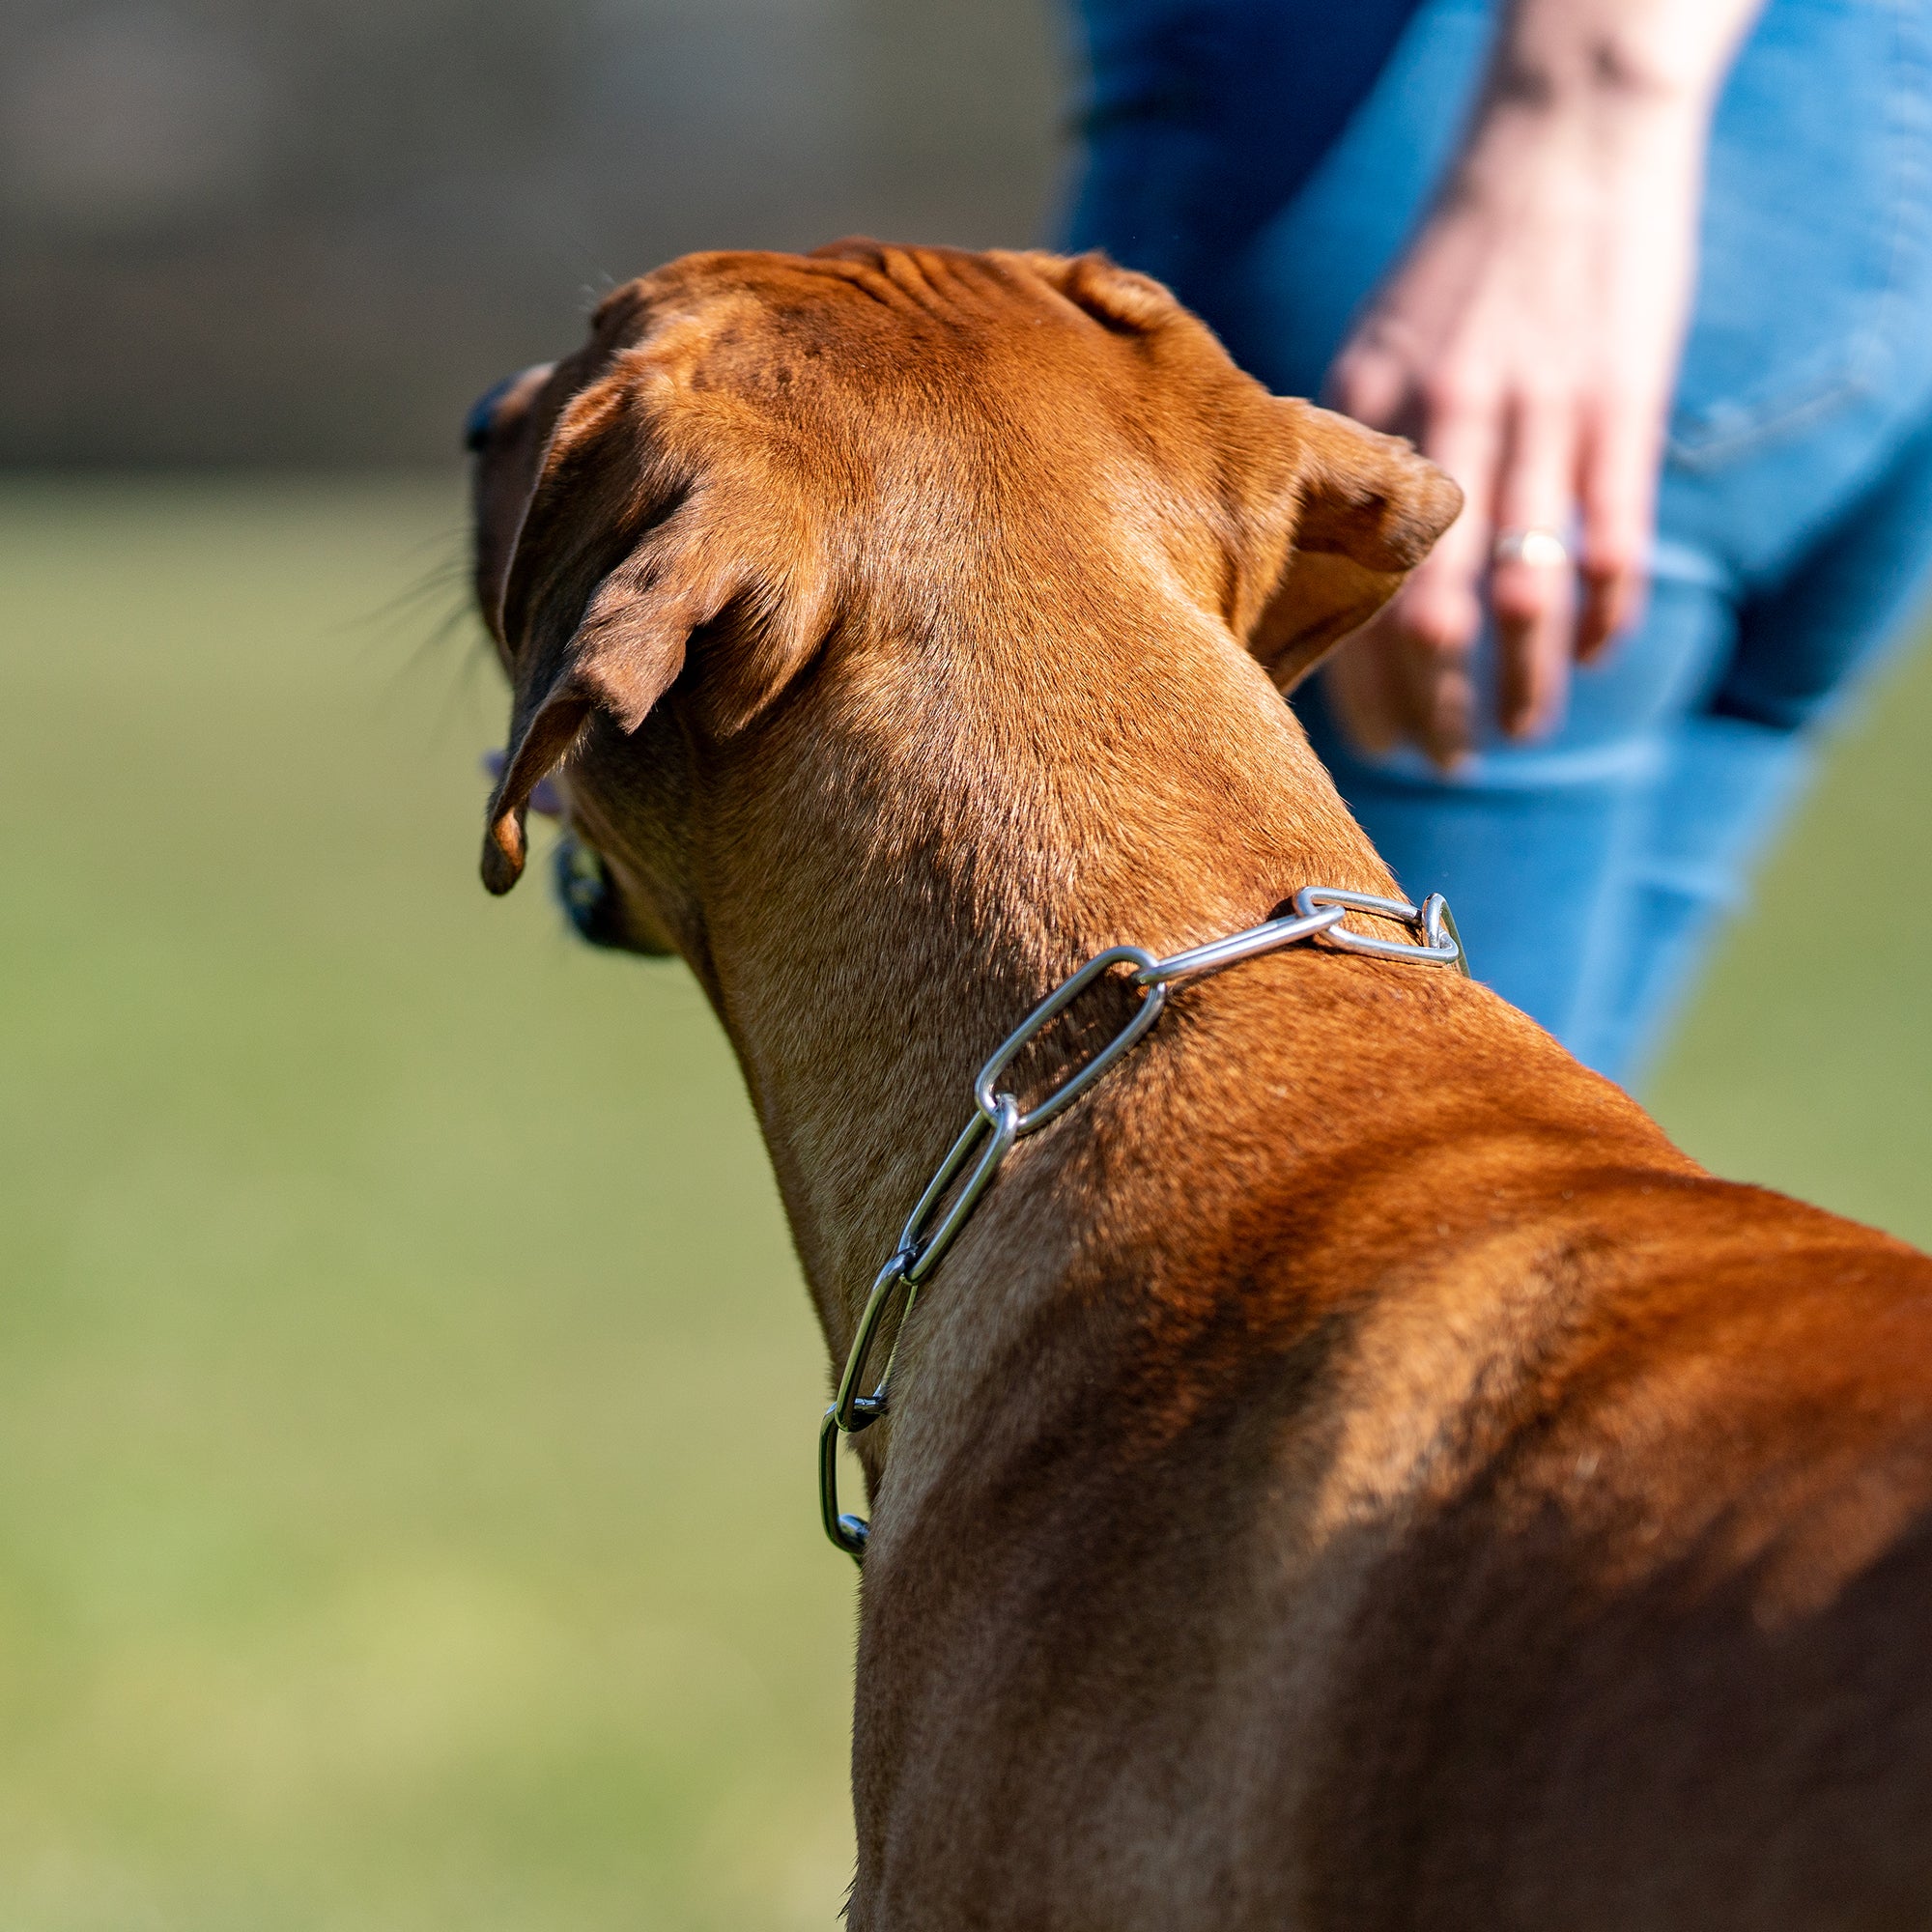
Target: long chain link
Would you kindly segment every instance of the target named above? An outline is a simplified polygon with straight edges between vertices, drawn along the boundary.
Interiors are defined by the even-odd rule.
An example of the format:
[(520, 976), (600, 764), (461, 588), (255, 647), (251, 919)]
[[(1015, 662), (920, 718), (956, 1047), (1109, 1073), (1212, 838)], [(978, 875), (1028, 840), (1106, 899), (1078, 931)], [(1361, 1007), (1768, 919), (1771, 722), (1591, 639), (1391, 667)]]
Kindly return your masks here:
[[(869, 1533), (866, 1520), (838, 1510), (838, 1439), (863, 1432), (887, 1414), (893, 1363), (919, 1293), (958, 1236), (1013, 1146), (1077, 1103), (1158, 1022), (1173, 982), (1318, 936), (1347, 952), (1423, 966), (1455, 966), (1467, 978), (1466, 957), (1445, 898), (1433, 894), (1419, 907), (1406, 900), (1311, 886), (1295, 894), (1293, 913), (1163, 959), (1132, 945), (1110, 948), (1093, 957), (1033, 1009), (982, 1066), (973, 1085), (975, 1111), (918, 1201), (871, 1288), (844, 1365), (836, 1398), (822, 1418), (818, 1460), (821, 1517), (830, 1541), (860, 1561)], [(1118, 967), (1133, 968), (1127, 982), (1140, 991), (1140, 1003), (1115, 1037), (1029, 1110), (999, 1083), (1016, 1058), (1089, 987)], [(1340, 923), (1351, 909), (1398, 922), (1421, 932), (1419, 943), (1355, 932)], [(883, 1365), (867, 1389), (867, 1366), (882, 1331), (893, 1315), (897, 1317)]]

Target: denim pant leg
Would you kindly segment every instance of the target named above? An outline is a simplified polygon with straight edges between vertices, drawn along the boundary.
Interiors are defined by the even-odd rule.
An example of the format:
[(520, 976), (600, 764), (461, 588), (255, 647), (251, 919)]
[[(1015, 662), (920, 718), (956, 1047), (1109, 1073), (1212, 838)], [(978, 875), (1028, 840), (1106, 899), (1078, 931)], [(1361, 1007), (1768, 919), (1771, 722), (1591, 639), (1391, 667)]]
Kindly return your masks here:
[(1590, 1063), (1624, 1078), (1643, 1071), (1687, 995), (1698, 962), (1724, 915), (1741, 904), (1757, 860), (1783, 825), (1810, 772), (1817, 729), (1863, 685), (1890, 648), (1909, 638), (1932, 582), (1932, 420), (1902, 447), (1881, 480), (1842, 516), (1784, 582), (1746, 601), (1736, 648), (1711, 701), (1674, 731), (1633, 864), (1622, 932), (1601, 932), (1594, 946), (1597, 968), (1579, 1002), (1577, 1051)]
[(1673, 734), (1688, 701), (1713, 681), (1736, 636), (1736, 609), (1719, 571), (1689, 554), (1664, 560), (1641, 630), (1622, 640), (1607, 664), (1578, 672), (1564, 728), (1544, 745), (1488, 746), (1464, 771), (1445, 778), (1410, 750), (1370, 759), (1356, 753), (1334, 725), (1318, 685), (1295, 701), (1345, 799), (1410, 895), (1441, 890), (1451, 901), (1475, 975), (1614, 1078), (1623, 1070), (1586, 1052), (1605, 940), (1642, 949), (1644, 937), (1631, 931), (1631, 883), (1655, 818), (1655, 799), (1670, 766)]

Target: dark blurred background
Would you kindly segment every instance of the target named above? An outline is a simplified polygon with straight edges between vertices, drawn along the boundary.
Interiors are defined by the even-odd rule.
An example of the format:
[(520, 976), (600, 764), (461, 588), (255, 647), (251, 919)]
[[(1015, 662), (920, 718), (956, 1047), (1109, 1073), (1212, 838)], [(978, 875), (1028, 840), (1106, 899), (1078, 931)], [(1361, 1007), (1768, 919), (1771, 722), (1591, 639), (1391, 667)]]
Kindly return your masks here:
[(1040, 240), (1055, 165), (1060, 50), (1042, 0), (6, 0), (0, 116), (0, 466), (419, 465), (445, 457), (460, 410), (487, 376), (558, 352), (601, 289), (696, 246), (809, 246), (853, 230), (978, 245)]

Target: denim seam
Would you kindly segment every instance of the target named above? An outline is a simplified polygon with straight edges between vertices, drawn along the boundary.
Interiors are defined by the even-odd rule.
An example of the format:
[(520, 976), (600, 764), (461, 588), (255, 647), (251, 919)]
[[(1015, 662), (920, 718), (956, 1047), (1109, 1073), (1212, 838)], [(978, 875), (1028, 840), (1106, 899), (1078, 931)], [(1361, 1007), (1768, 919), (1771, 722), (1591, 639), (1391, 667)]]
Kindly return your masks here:
[(1852, 337), (1836, 369), (1808, 391), (1786, 392), (1747, 413), (1747, 421), (1734, 430), (1693, 440), (1673, 434), (1668, 440), (1666, 454), (1670, 466), (1693, 473), (1712, 473), (1770, 443), (1793, 434), (1875, 392), (1876, 386), (1869, 364), (1878, 357), (1880, 346), (1874, 329), (1868, 327)]
[(1669, 437), (1665, 452), (1670, 465), (1692, 473), (1710, 473), (1859, 401), (1882, 397), (1886, 368), (1895, 363), (1899, 327), (1909, 321), (1903, 284), (1909, 228), (1923, 226), (1927, 166), (1924, 115), (1917, 82), (1925, 79), (1928, 50), (1912, 30), (1923, 0), (1892, 0), (1892, 54), (1886, 107), (1889, 137), (1891, 224), (1884, 249), (1885, 274), (1873, 301), (1873, 319), (1847, 338), (1837, 368), (1805, 388), (1765, 401), (1735, 430), (1703, 438)]
[(1636, 889), (1668, 894), (1695, 902), (1733, 911), (1749, 902), (1750, 886), (1727, 867), (1648, 861), (1631, 867), (1630, 880)]
[(1463, 765), (1445, 772), (1435, 767), (1419, 752), (1406, 746), (1375, 757), (1350, 748), (1328, 757), (1338, 776), (1345, 771), (1378, 782), (1410, 790), (1466, 798), (1520, 796), (1528, 792), (1590, 788), (1653, 776), (1664, 764), (1664, 749), (1655, 735), (1647, 733), (1633, 741), (1550, 752), (1504, 747), (1475, 753)]

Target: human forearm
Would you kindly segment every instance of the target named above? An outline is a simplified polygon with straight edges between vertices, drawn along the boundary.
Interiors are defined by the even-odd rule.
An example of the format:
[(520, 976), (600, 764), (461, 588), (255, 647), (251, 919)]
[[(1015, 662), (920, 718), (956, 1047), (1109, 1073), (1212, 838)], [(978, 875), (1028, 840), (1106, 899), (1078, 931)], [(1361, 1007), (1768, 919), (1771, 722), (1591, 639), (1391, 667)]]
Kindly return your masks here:
[(1500, 718), (1512, 732), (1531, 731), (1560, 716), (1571, 655), (1589, 658), (1632, 620), (1641, 601), (1667, 413), (1690, 302), (1705, 149), (1716, 98), (1762, 0), (1509, 0), (1485, 91), (1431, 215), (1362, 318), (1331, 374), (1333, 397), (1350, 413), (1409, 434), (1464, 487), (1467, 508), (1377, 628), (1336, 662), (1330, 691), (1364, 745), (1408, 735), (1445, 760), (1466, 748), (1475, 733), (1471, 651), (1487, 606), (1498, 640)]

